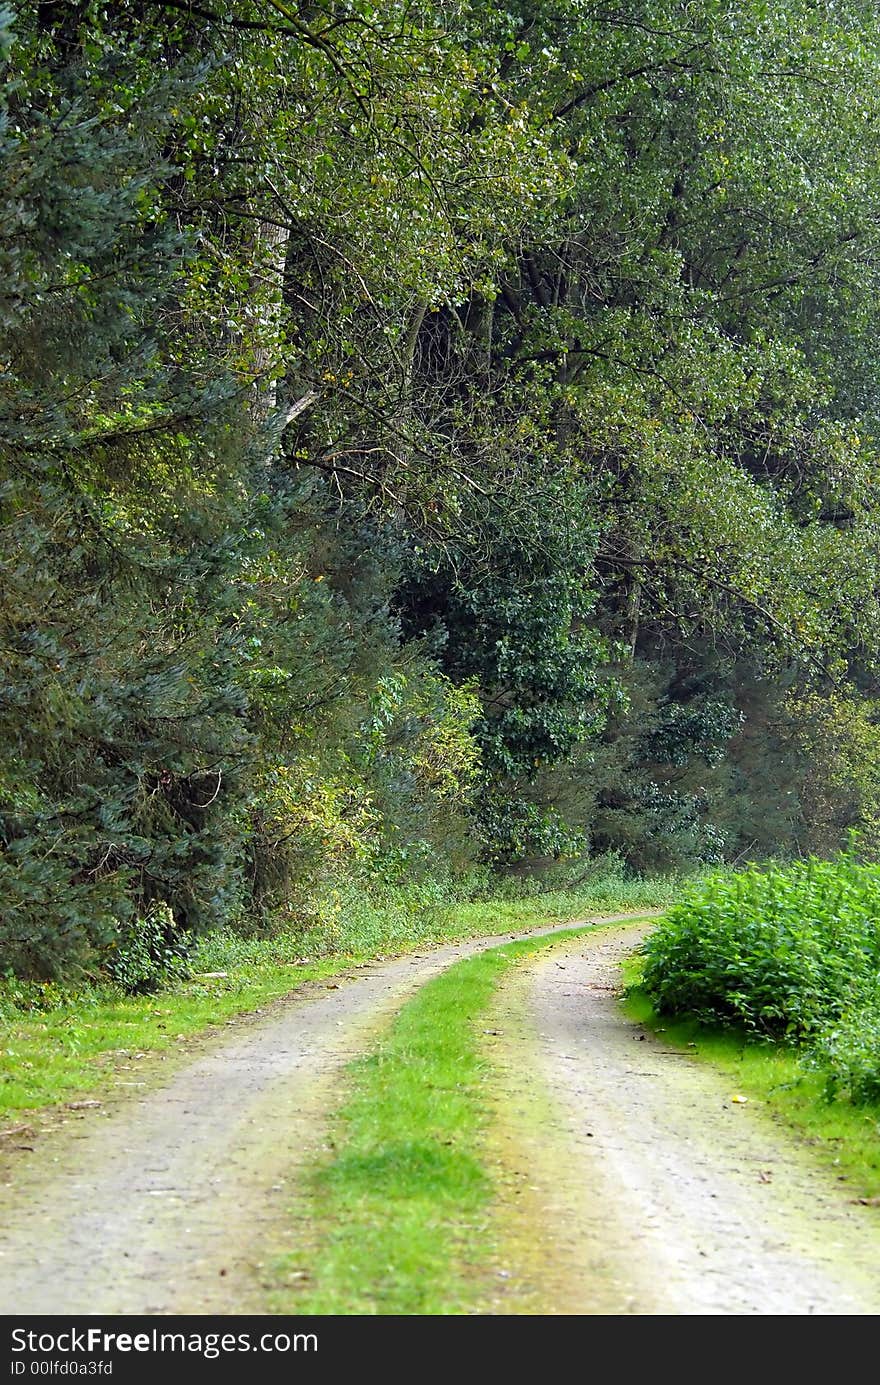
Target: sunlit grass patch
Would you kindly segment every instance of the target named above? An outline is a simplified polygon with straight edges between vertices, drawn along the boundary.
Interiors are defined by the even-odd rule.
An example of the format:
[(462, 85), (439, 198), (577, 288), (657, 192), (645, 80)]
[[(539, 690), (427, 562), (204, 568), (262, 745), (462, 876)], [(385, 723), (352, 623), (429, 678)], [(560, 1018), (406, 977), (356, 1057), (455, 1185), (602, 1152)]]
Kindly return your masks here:
[(481, 1024), (498, 986), (511, 966), (560, 939), (553, 934), (495, 948), (458, 963), (425, 986), (401, 1011), (373, 1052), (349, 1066), (348, 1097), (331, 1125), (332, 1153), (312, 1171), (307, 1188), (311, 1248), (305, 1257), (301, 1246), (279, 1264), (277, 1311), (325, 1314), (452, 1314), (468, 1312), (482, 1296), (493, 1249), (489, 1213), (494, 1189), (481, 1144), (488, 1116), (485, 1094), (490, 1071), (481, 1053)]

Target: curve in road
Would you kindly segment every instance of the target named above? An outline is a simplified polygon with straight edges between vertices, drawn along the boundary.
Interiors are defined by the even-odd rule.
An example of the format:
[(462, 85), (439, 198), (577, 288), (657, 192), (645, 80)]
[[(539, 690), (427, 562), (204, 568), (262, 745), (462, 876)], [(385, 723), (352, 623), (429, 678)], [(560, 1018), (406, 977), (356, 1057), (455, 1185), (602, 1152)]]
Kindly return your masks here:
[[(26, 1163), (20, 1159), (0, 1196), (0, 1313), (80, 1314), (257, 1313), (266, 1311), (264, 1265), (290, 1244), (284, 1239), (298, 1166), (320, 1143), (332, 1082), (343, 1065), (366, 1046), (372, 1033), (420, 985), (458, 959), (510, 938), (508, 934), (449, 946), (361, 970), (318, 995), (276, 1003), (269, 1014), (234, 1023), (233, 1031), (155, 1090), (107, 1106), (40, 1140)], [(554, 933), (559, 925), (532, 933)]]

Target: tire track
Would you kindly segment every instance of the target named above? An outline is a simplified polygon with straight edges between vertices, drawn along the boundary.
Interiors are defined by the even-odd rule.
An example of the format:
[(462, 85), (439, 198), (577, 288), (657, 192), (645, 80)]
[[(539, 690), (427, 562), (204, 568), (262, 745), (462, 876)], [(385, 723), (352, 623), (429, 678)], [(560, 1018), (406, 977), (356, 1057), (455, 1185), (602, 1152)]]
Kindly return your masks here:
[[(416, 988), (456, 960), (511, 938), (509, 934), (444, 947), (366, 969), (317, 996), (276, 1003), (268, 1017), (247, 1021), (235, 1035), (218, 1040), (156, 1090), (115, 1103), (41, 1139), (27, 1162), (20, 1162), (0, 1194), (0, 1313), (90, 1314), (257, 1313), (265, 1311), (265, 1269), (275, 1254), (290, 1247), (289, 1207), (295, 1196), (295, 1172), (321, 1143), (323, 1118), (339, 1071)], [(559, 932), (558, 925), (532, 933)]]
[(494, 1311), (674, 1315), (862, 1315), (880, 1312), (880, 1225), (873, 1211), (853, 1206), (830, 1176), (810, 1165), (795, 1143), (755, 1108), (731, 1103), (730, 1079), (647, 1034), (623, 1016), (616, 1001), (621, 958), (636, 945), (645, 930), (626, 928), (563, 944), (517, 972), (500, 996), (494, 1022), (499, 1032), (492, 1051), (500, 1076), (496, 1156), (507, 1173), (503, 1212), (512, 1230), (507, 1242), (509, 1286), (499, 1292)]

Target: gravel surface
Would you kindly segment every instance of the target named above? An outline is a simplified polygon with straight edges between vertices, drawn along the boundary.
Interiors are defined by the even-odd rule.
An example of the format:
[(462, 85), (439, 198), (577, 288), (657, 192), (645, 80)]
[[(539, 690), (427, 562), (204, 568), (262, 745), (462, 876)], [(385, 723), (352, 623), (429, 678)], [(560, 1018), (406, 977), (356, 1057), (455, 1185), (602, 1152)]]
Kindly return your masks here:
[(809, 1161), (794, 1139), (753, 1104), (734, 1104), (731, 1080), (628, 1022), (616, 1002), (620, 962), (645, 931), (629, 927), (562, 944), (520, 969), (498, 999), (490, 1042), (499, 1077), (495, 1154), (507, 1185), (501, 1214), (509, 1229), (494, 1311), (502, 1313), (756, 1315), (860, 1315), (880, 1312), (880, 1221), (875, 1210), (854, 1205), (844, 1186)]
[(33, 1151), (16, 1154), (0, 1194), (0, 1313), (88, 1314), (255, 1313), (265, 1311), (264, 1267), (276, 1252), (290, 1248), (288, 1211), (295, 1197), (295, 1173), (305, 1157), (321, 1145), (322, 1124), (340, 1068), (365, 1047), (374, 1031), (420, 985), (459, 958), (509, 938), (510, 934), (440, 948), (366, 968), (308, 995), (273, 1004), (265, 1013), (238, 1020), (162, 1085), (97, 1109), (70, 1112), (66, 1126), (37, 1140)]
[[(843, 1186), (812, 1165), (798, 1145), (755, 1106), (732, 1103), (730, 1081), (626, 1020), (616, 1002), (620, 959), (641, 937), (640, 928), (626, 927), (563, 943), (517, 969), (500, 993), (485, 1039), (495, 1070), (495, 1121), (486, 1147), (503, 1187), (497, 1219), (502, 1247), (489, 1313), (770, 1315), (819, 1314), (859, 1315), (880, 1313), (880, 1220), (875, 1210), (852, 1205)], [(267, 1264), (289, 1245), (297, 1170), (322, 1144), (324, 1114), (333, 1101), (339, 1072), (418, 986), (456, 960), (505, 939), (494, 938), (450, 946), (371, 967), (235, 1022), (161, 1084), (95, 1109), (68, 1112), (68, 1124), (36, 1139), (33, 1151), (16, 1154), (0, 1193), (0, 1313), (131, 1314), (265, 1312)]]

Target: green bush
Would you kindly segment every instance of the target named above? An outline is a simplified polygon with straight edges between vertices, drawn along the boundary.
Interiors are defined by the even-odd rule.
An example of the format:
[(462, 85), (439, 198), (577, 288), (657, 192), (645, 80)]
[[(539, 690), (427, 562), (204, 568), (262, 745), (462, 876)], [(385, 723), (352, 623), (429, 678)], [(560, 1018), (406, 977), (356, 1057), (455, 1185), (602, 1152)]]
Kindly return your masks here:
[(710, 1022), (741, 1025), (751, 1034), (802, 1044), (828, 1073), (828, 1092), (860, 1101), (880, 1096), (880, 868), (860, 863), (852, 854), (842, 854), (827, 862), (813, 858), (786, 866), (752, 867), (740, 873), (715, 873), (687, 889), (646, 945), (645, 986), (659, 1013), (690, 1013)]
[(844, 1012), (839, 1019), (818, 1034), (812, 1048), (812, 1056), (817, 1066), (824, 1070), (826, 1082), (826, 1094), (829, 1098), (842, 1097), (856, 1103), (880, 1101), (880, 993), (876, 990)]
[(177, 927), (170, 907), (166, 904), (157, 904), (150, 909), (145, 917), (137, 919), (121, 931), (109, 952), (104, 968), (123, 991), (133, 994), (147, 994), (159, 989), (173, 979), (184, 976), (189, 968), (187, 962), (191, 941), (184, 932)]
[(646, 986), (660, 1012), (688, 1012), (725, 1022), (733, 1021), (765, 1034), (800, 1039), (814, 1034), (839, 1017), (874, 980), (880, 961), (880, 867), (859, 864), (851, 855), (841, 855), (830, 861), (811, 860), (733, 874), (714, 873), (686, 892), (647, 944)]

